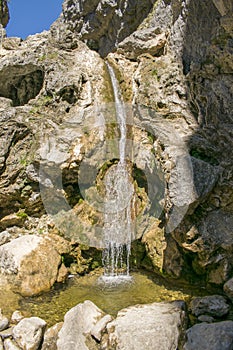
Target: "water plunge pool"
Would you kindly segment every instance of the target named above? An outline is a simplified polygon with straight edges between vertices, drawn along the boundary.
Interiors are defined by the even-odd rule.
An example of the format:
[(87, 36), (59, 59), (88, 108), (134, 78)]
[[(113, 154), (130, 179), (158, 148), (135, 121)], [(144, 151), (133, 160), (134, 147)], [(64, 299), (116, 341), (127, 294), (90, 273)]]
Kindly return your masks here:
[[(131, 305), (174, 300), (182, 300), (189, 301), (192, 296), (198, 296), (207, 294), (206, 290), (199, 287), (187, 286), (175, 286), (176, 280), (172, 284), (159, 277), (156, 277), (155, 274), (143, 271), (131, 272), (131, 278), (122, 279), (123, 283), (107, 283), (101, 278), (102, 270), (82, 277), (75, 276), (71, 278), (64, 284), (55, 286), (53, 290), (35, 297), (28, 297), (24, 298), (16, 294), (7, 292), (0, 301), (0, 308), (2, 308), (3, 313), (10, 317), (12, 312), (16, 309), (21, 310), (26, 317), (37, 316), (43, 319), (51, 326), (58, 322), (63, 321), (64, 316), (67, 311), (74, 306), (86, 300), (90, 300), (105, 312), (115, 316), (119, 310)], [(9, 302), (5, 302), (8, 298)]]

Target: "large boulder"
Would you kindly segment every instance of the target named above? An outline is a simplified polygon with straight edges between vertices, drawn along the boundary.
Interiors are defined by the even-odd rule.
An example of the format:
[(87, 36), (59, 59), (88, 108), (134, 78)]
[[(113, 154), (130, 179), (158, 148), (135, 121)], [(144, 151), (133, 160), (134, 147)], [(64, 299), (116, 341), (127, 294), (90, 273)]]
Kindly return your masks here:
[(8, 338), (4, 340), (4, 349), (7, 350), (21, 350), (21, 349), (16, 343), (16, 342), (9, 338)]
[(42, 348), (42, 350), (57, 350), (57, 346), (58, 334), (62, 327), (63, 323), (61, 322), (60, 322), (49, 328), (45, 331), (43, 343)]
[(185, 321), (185, 312), (183, 309), (183, 303), (175, 302), (171, 303), (156, 303), (144, 305), (139, 305), (127, 308), (119, 311), (116, 319), (107, 325), (107, 328), (109, 336), (109, 349), (129, 350), (133, 349), (137, 350), (146, 349), (156, 349), (159, 343), (159, 350), (166, 350), (168, 349), (175, 350), (180, 347), (184, 337)]
[[(46, 290), (50, 289), (57, 279), (61, 262), (61, 252), (67, 252), (67, 242), (61, 238), (57, 237), (57, 242), (54, 238), (47, 236), (25, 235), (5, 244), (0, 247), (0, 268), (1, 276), (6, 277), (12, 288), (23, 295), (27, 296), (34, 295)], [(63, 247), (60, 246), (62, 240)]]
[(223, 287), (224, 291), (228, 297), (229, 298), (233, 301), (233, 278), (230, 278), (224, 285)]
[(196, 298), (191, 301), (190, 306), (192, 313), (196, 316), (207, 314), (212, 316), (221, 317), (225, 315), (229, 312), (230, 307), (227, 303), (225, 298), (223, 296), (217, 295), (210, 295), (212, 296), (200, 297)]
[(221, 350), (231, 350), (233, 346), (233, 321), (224, 321), (216, 323), (209, 324), (205, 323), (197, 324), (187, 330), (187, 340), (184, 346), (184, 350)]
[(4, 350), (3, 346), (3, 342), (1, 336), (0, 338), (0, 350)]
[(7, 317), (2, 314), (2, 310), (0, 308), (0, 331), (2, 331), (6, 329), (6, 327), (7, 329), (9, 325), (9, 321)]
[(29, 318), (25, 318), (18, 323), (13, 329), (13, 337), (17, 343), (20, 347), (21, 348), (27, 350), (38, 350), (41, 344), (46, 325), (46, 322), (40, 318), (36, 317), (31, 317)]
[(90, 349), (88, 341), (92, 343), (92, 345), (91, 349), (96, 349), (94, 340), (93, 343), (90, 335), (92, 329), (96, 324), (105, 314), (94, 304), (88, 300), (83, 303), (76, 306), (67, 312), (64, 318), (64, 323), (58, 335), (57, 345), (57, 349), (60, 350), (68, 349), (71, 350), (86, 350)]

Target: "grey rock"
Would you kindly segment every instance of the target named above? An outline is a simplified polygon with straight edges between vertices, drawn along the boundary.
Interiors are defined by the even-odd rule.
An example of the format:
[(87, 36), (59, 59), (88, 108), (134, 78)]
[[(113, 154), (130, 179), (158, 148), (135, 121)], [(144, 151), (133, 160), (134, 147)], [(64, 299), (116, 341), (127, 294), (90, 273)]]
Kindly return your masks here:
[(20, 322), (24, 317), (21, 312), (22, 311), (16, 310), (15, 310), (12, 315), (11, 318), (11, 323), (16, 324)]
[(28, 318), (25, 318), (18, 323), (13, 329), (13, 337), (17, 343), (20, 347), (26, 350), (38, 350), (39, 347), (41, 343), (44, 333), (46, 325), (46, 322), (40, 318), (36, 317), (32, 317)]
[(215, 185), (218, 179), (220, 174), (220, 170), (219, 167), (214, 166), (204, 161), (191, 157), (191, 159), (193, 170), (193, 174), (194, 180), (193, 178), (195, 188), (198, 198), (205, 198), (211, 191)]
[(67, 312), (64, 318), (64, 323), (58, 335), (57, 348), (59, 350), (69, 349), (70, 350), (88, 350), (89, 348), (86, 343), (87, 341), (87, 336), (91, 331), (95, 325), (103, 316), (103, 312), (94, 304), (88, 300), (83, 303), (76, 306)]
[(8, 98), (2, 97), (0, 97), (0, 110), (4, 111), (6, 109), (10, 107), (12, 107), (12, 100)]
[(107, 324), (113, 320), (112, 316), (108, 315), (106, 315), (98, 321), (92, 329), (91, 332), (91, 334), (96, 340), (100, 342), (102, 334), (102, 333), (106, 328)]
[(223, 289), (226, 294), (228, 297), (229, 298), (232, 300), (233, 300), (233, 278), (230, 279), (224, 284)]
[[(126, 0), (119, 2), (115, 0), (97, 0), (93, 1), (83, 0), (77, 3), (73, 1), (65, 1), (63, 5), (62, 21), (66, 24), (71, 31), (78, 33), (81, 39), (87, 41), (88, 45), (99, 51), (102, 56), (106, 56), (109, 52), (115, 48), (120, 41), (121, 41), (134, 31), (151, 10), (153, 1), (147, 0), (142, 2), (140, 1), (133, 1), (133, 2)], [(134, 16), (136, 12), (138, 16)]]
[(1, 309), (0, 310), (0, 331), (2, 331), (8, 328), (9, 324), (9, 322), (8, 318), (3, 315)]
[(155, 349), (155, 344), (159, 344), (159, 350), (165, 350), (169, 349), (173, 350), (180, 348), (183, 336), (184, 336), (185, 318), (185, 312), (179, 307), (181, 306), (171, 303), (153, 303), (153, 304), (133, 306), (119, 311), (116, 319), (107, 325), (107, 329), (108, 331), (110, 348), (114, 348), (118, 350), (129, 350), (133, 349), (137, 350), (146, 349)]
[(1, 1), (0, 12), (0, 25), (3, 25), (1, 26), (6, 27), (8, 23), (10, 18), (8, 6), (8, 2), (7, 0), (3, 0)]
[(195, 325), (187, 330), (187, 341), (184, 346), (184, 350), (221, 350), (231, 350), (233, 346), (233, 321), (222, 321), (224, 322), (213, 323), (211, 324), (203, 323)]
[(25, 256), (29, 254), (38, 247), (42, 240), (42, 238), (38, 236), (32, 235), (26, 235), (28, 236), (23, 236), (16, 239), (0, 247), (0, 269), (2, 273), (10, 274), (14, 273), (15, 274), (17, 273), (21, 263)]
[(4, 350), (2, 338), (0, 336), (0, 350)]
[(58, 323), (53, 326), (45, 331), (43, 343), (42, 348), (41, 350), (57, 350), (57, 344), (58, 334), (62, 327), (63, 323), (61, 322), (62, 323)]
[(171, 177), (169, 183), (169, 189), (171, 201), (174, 207), (168, 223), (168, 230), (172, 231), (174, 229), (178, 226), (179, 221), (181, 221), (190, 207), (194, 206), (197, 202), (203, 199), (211, 192), (217, 181), (220, 173), (220, 169), (209, 164), (203, 161), (184, 154), (177, 157), (175, 163), (174, 169), (171, 173)]
[(209, 323), (213, 323), (215, 320), (214, 318), (208, 315), (201, 315), (199, 316), (198, 317), (198, 321), (203, 322)]
[(8, 318), (6, 317), (1, 317), (0, 322), (0, 331), (2, 331), (8, 328), (9, 322)]
[(4, 342), (4, 349), (7, 350), (18, 350), (23, 349), (17, 345), (12, 339), (5, 339)]
[[(113, 100), (109, 78), (99, 55), (88, 49), (87, 45), (104, 55), (121, 45), (121, 52), (110, 55), (118, 73), (123, 95), (129, 103), (134, 102), (133, 123), (137, 123), (138, 132), (137, 143), (143, 146), (147, 131), (153, 135), (148, 151), (161, 168), (164, 175), (161, 209), (165, 216), (167, 224), (155, 245), (154, 251), (160, 259), (156, 266), (176, 276), (190, 269), (205, 276), (209, 282), (221, 285), (232, 276), (232, 205), (233, 201), (232, 178), (232, 113), (232, 68), (232, 0), (207, 1), (102, 0), (65, 0), (60, 18), (55, 22), (50, 31), (31, 36), (19, 43), (18, 39), (4, 39), (5, 46), (0, 53), (0, 138), (5, 141), (0, 144), (0, 203), (5, 203), (1, 207), (0, 231), (16, 225), (23, 227), (46, 212), (57, 217), (58, 230), (72, 241), (101, 247), (101, 240), (95, 234), (102, 225), (101, 218), (93, 211), (87, 215), (87, 199), (80, 205), (76, 188), (80, 173), (80, 168), (91, 152), (97, 155), (84, 181), (89, 180), (103, 159), (100, 149), (106, 146), (104, 123), (99, 121), (107, 120), (100, 110), (96, 111), (95, 105), (102, 106)], [(159, 217), (148, 205), (147, 215), (141, 214), (138, 238), (149, 231), (148, 223)], [(146, 152), (141, 152), (137, 164), (141, 170), (151, 169), (149, 156), (145, 161)], [(22, 220), (14, 214), (18, 212), (19, 207), (26, 208), (32, 220)], [(49, 289), (57, 271), (57, 266), (49, 277), (43, 269), (47, 281), (43, 288)], [(6, 1), (2, 1), (4, 12), (0, 9), (0, 20), (5, 26), (7, 17)], [(152, 181), (152, 198), (162, 189)], [(190, 254), (193, 261), (192, 266), (185, 266), (188, 260), (183, 257)], [(157, 40), (160, 35), (167, 37), (162, 42), (161, 52)], [(86, 217), (98, 224), (88, 225)], [(129, 61), (131, 50), (136, 59)], [(127, 37), (137, 29), (135, 35)], [(40, 274), (37, 283), (42, 280)], [(123, 50), (123, 39), (126, 44)], [(4, 29), (1, 36), (5, 36)]]
[(135, 59), (141, 54), (149, 53), (153, 56), (158, 56), (162, 55), (164, 51), (164, 47), (167, 41), (165, 33), (161, 33), (161, 30), (158, 28), (147, 28), (140, 30), (136, 31), (125, 39), (120, 43), (119, 43), (117, 52), (122, 54), (129, 59)]
[(212, 316), (221, 317), (225, 315), (229, 312), (230, 307), (227, 303), (225, 298), (223, 296), (217, 295), (210, 295), (212, 296), (200, 297), (196, 298), (191, 301), (190, 306), (192, 313), (196, 316), (207, 314)]
[[(56, 281), (61, 261), (61, 256), (58, 252), (57, 248), (61, 242), (62, 249), (61, 247), (61, 255), (65, 248), (67, 252), (68, 242), (57, 236), (47, 236), (23, 235), (0, 247), (0, 271), (3, 277), (6, 277), (10, 286), (18, 292), (25, 296), (35, 295), (45, 290), (49, 290)], [(43, 259), (46, 254), (47, 258)]]
[(18, 37), (11, 37), (7, 38), (4, 38), (2, 45), (4, 49), (9, 50), (14, 50), (18, 49), (21, 43), (22, 39)]
[(23, 348), (21, 348), (11, 339), (5, 339), (4, 342), (4, 349), (7, 350), (19, 350)]
[[(209, 282), (221, 285), (223, 283), (228, 280), (231, 269), (230, 257), (231, 255), (230, 250), (233, 240), (231, 229), (233, 222), (233, 217), (231, 213), (225, 210), (221, 209), (219, 210), (215, 210), (207, 214), (205, 218), (201, 220), (199, 224), (196, 226), (197, 236), (189, 242), (189, 241), (182, 244), (185, 249), (198, 254), (198, 258), (196, 260), (196, 264), (195, 269), (201, 271), (205, 270), (208, 265), (209, 271), (208, 278)], [(199, 254), (201, 251), (205, 251), (205, 254)], [(221, 255), (219, 252), (221, 249)]]
[(7, 231), (2, 231), (0, 234), (0, 245), (2, 245), (9, 242), (11, 237), (10, 233)]
[(13, 327), (8, 327), (8, 328), (2, 331), (0, 331), (0, 337), (3, 339), (12, 338)]

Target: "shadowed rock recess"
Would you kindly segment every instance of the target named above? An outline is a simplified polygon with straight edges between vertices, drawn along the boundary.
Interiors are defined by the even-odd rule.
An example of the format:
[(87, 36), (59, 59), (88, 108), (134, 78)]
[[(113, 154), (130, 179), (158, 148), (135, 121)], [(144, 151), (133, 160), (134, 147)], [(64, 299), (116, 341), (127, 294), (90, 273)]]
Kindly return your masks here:
[[(91, 302), (81, 304), (66, 316), (64, 323), (45, 331), (44, 321), (33, 320), (32, 326), (39, 329), (34, 345), (26, 345), (25, 327), (18, 327), (12, 336), (0, 336), (6, 349), (121, 349), (142, 349), (144, 344), (148, 344), (148, 349), (158, 349), (152, 345), (161, 337), (159, 349), (210, 349), (232, 349), (233, 339), (231, 317), (228, 313), (233, 293), (233, 162), (232, 158), (233, 136), (233, 0), (64, 0), (61, 14), (48, 31), (33, 35), (25, 39), (6, 37), (5, 28), (9, 20), (7, 1), (0, 0), (0, 264), (0, 286), (8, 287), (28, 297), (49, 290), (57, 282), (64, 282), (69, 274), (83, 275), (102, 265), (101, 254), (104, 245), (103, 232), (106, 189), (104, 179), (119, 162), (119, 149), (120, 129), (116, 119), (114, 95), (106, 61), (113, 67), (125, 105), (126, 123), (125, 159), (133, 189), (131, 215), (133, 229), (130, 262), (131, 268), (145, 268), (168, 279), (180, 280), (217, 290), (219, 294), (226, 294), (228, 299), (218, 295), (192, 302), (188, 312), (183, 303), (137, 306), (120, 311), (116, 319), (107, 316)], [(76, 314), (81, 317), (79, 333), (73, 334)], [(162, 326), (154, 314), (163, 315)], [(90, 311), (92, 316), (88, 319), (85, 315)], [(187, 311), (191, 316), (187, 323)], [(152, 336), (145, 339), (146, 332)]]

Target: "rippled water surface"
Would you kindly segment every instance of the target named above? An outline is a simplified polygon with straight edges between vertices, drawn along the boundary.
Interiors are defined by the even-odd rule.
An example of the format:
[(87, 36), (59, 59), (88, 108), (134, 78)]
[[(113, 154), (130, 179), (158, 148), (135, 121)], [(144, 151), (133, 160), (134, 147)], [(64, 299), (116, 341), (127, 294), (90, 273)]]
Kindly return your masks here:
[(149, 273), (141, 272), (133, 272), (130, 279), (124, 279), (115, 283), (114, 279), (106, 281), (101, 278), (99, 274), (92, 274), (82, 277), (76, 277), (70, 278), (66, 284), (56, 287), (50, 292), (34, 297), (23, 298), (18, 295), (8, 291), (4, 293), (1, 290), (0, 306), (5, 314), (9, 317), (14, 310), (20, 309), (25, 316), (37, 316), (43, 318), (51, 326), (57, 322), (62, 321), (66, 312), (75, 305), (88, 299), (95, 303), (98, 307), (114, 316), (121, 309), (131, 305), (163, 301), (184, 300), (188, 301), (192, 296), (203, 295), (207, 293), (204, 290), (191, 288), (179, 288), (174, 285), (175, 281), (173, 281), (173, 286)]

